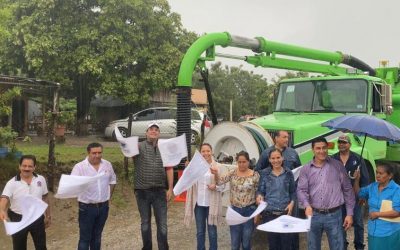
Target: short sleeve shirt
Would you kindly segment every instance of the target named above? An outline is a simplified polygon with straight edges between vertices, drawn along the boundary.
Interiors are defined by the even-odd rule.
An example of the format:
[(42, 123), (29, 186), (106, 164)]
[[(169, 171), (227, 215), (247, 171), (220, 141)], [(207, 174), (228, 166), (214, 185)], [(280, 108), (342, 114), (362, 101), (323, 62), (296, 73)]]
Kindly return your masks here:
[(110, 198), (110, 184), (116, 184), (116, 176), (112, 166), (110, 162), (106, 160), (102, 159), (100, 163), (99, 169), (97, 170), (90, 164), (87, 158), (81, 162), (77, 163), (72, 170), (71, 175), (82, 176), (95, 176), (102, 173), (104, 174), (99, 180), (89, 185), (88, 189), (78, 197), (78, 201), (85, 203), (98, 203), (108, 201)]
[(45, 178), (40, 175), (34, 174), (33, 178), (30, 184), (27, 183), (18, 175), (8, 181), (5, 187), (1, 196), (10, 199), (10, 209), (17, 214), (21, 214), (22, 212), (15, 200), (26, 195), (31, 195), (37, 198), (42, 199), (42, 197), (48, 193), (48, 190)]

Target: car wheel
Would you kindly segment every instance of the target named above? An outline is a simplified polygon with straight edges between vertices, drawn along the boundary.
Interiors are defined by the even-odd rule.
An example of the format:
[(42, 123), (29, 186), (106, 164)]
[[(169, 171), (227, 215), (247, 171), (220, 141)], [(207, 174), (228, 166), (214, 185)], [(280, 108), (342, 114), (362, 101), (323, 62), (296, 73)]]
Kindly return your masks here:
[(198, 137), (198, 133), (197, 132), (192, 130), (191, 133), (191, 139), (190, 140), (191, 144), (196, 144), (196, 141)]
[(128, 129), (123, 127), (118, 127), (118, 128), (120, 131), (121, 135), (125, 138), (129, 137), (128, 136)]

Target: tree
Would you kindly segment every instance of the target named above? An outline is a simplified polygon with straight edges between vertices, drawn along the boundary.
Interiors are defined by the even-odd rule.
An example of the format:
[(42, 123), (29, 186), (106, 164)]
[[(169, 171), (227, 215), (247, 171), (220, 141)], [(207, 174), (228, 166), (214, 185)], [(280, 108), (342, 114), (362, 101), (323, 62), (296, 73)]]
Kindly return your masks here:
[[(267, 80), (260, 75), (242, 69), (242, 67), (222, 67), (220, 61), (211, 66), (209, 74), (209, 80), (217, 115), (224, 117), (225, 119), (229, 118), (229, 103), (231, 99), (233, 102), (233, 119), (236, 120), (242, 115), (250, 114), (257, 115), (267, 115), (272, 109), (273, 91), (275, 85), (268, 84)], [(194, 88), (200, 88), (204, 85), (195, 79), (194, 84)]]
[(172, 13), (167, 0), (84, 0), (76, 1), (54, 0), (50, 1), (36, 0), (0, 0), (2, 9), (8, 8), (13, 11), (12, 20), (5, 24), (10, 35), (5, 42), (7, 50), (0, 52), (0, 71), (61, 82), (64, 92), (77, 98), (77, 124), (83, 124), (88, 111), (91, 98), (97, 93), (119, 97), (127, 103), (142, 105), (148, 103), (153, 93), (160, 89), (170, 89), (176, 83), (180, 61), (188, 46), (196, 39), (196, 35), (183, 29), (178, 14)]

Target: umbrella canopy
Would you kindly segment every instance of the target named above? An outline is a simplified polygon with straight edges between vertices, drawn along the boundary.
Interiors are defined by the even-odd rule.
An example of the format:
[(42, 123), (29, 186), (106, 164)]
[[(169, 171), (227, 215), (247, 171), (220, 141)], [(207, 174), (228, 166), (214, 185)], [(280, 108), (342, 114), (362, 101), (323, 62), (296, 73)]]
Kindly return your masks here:
[(326, 121), (320, 125), (327, 127), (331, 129), (339, 130), (345, 132), (351, 132), (357, 134), (361, 134), (378, 140), (393, 141), (400, 141), (400, 129), (396, 126), (382, 119), (369, 115), (345, 115)]

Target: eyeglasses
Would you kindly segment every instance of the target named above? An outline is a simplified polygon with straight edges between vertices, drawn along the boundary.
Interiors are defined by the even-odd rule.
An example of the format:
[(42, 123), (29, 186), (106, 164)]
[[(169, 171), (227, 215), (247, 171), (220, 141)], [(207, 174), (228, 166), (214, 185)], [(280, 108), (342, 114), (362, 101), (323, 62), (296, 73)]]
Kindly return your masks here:
[(339, 144), (347, 144), (349, 142), (343, 141), (338, 141)]

